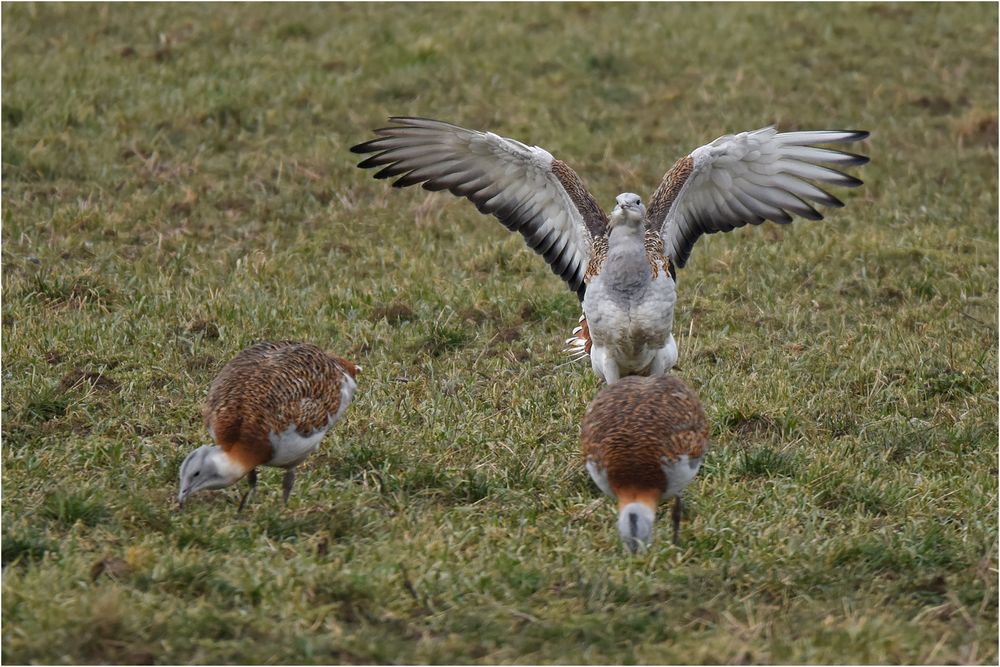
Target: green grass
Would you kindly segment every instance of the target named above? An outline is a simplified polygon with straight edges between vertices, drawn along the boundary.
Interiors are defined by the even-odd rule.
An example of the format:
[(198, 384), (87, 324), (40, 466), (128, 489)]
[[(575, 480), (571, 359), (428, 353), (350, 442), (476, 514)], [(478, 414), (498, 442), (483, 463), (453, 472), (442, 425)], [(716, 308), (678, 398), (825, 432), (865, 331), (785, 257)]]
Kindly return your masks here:
[[(13, 4), (3, 6), (3, 596), (2, 659), (8, 663), (448, 663), (994, 663), (997, 659), (997, 9), (995, 5), (106, 5)], [(420, 114), (491, 130), (544, 146), (578, 170), (605, 207), (624, 189), (648, 194), (672, 161), (721, 134), (776, 123), (783, 128), (854, 127), (871, 130), (864, 186), (824, 222), (746, 229), (700, 240), (680, 278), (678, 374), (698, 388), (712, 425), (712, 452), (688, 493), (682, 548), (671, 547), (662, 522), (649, 553), (627, 558), (616, 536), (614, 508), (589, 481), (578, 457), (579, 420), (599, 385), (585, 365), (567, 365), (559, 350), (580, 312), (575, 298), (516, 237), (448, 195), (393, 190), (356, 169), (348, 149), (391, 114)], [(265, 470), (250, 511), (235, 517), (240, 488), (202, 495), (175, 511), (176, 473), (184, 454), (208, 439), (198, 415), (207, 386), (222, 364), (252, 341), (279, 338), (312, 340), (365, 366), (357, 401), (300, 474), (289, 508), (280, 507), (280, 471)]]

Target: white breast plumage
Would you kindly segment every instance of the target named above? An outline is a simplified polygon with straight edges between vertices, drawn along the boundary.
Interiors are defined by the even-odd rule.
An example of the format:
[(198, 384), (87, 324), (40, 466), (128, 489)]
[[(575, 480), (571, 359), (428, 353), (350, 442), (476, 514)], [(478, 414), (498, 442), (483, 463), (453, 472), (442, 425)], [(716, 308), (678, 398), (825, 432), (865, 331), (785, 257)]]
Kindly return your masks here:
[(345, 372), (341, 388), (341, 399), (337, 412), (331, 415), (326, 426), (310, 434), (303, 436), (296, 431), (296, 425), (290, 424), (287, 429), (279, 433), (272, 432), (269, 437), (273, 450), (273, 457), (266, 465), (285, 468), (297, 465), (316, 449), (327, 431), (341, 418), (352, 399), (357, 386), (355, 379)]
[(307, 436), (303, 436), (297, 433), (294, 425), (290, 425), (287, 429), (280, 433), (270, 433), (270, 439), (274, 454), (272, 458), (266, 465), (285, 468), (296, 465), (316, 449), (325, 434), (329, 430), (329, 426), (318, 430)]
[(677, 460), (672, 462), (664, 456), (662, 460), (662, 469), (667, 479), (667, 483), (665, 491), (665, 497), (671, 497), (680, 496), (699, 471), (703, 456), (691, 460), (687, 455), (681, 455)]

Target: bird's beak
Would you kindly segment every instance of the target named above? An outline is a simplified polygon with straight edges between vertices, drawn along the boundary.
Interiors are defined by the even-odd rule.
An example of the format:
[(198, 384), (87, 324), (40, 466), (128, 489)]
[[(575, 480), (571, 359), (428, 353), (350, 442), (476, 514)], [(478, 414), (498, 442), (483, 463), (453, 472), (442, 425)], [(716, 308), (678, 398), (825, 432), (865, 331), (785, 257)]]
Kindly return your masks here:
[(624, 541), (628, 551), (632, 554), (639, 554), (644, 552), (648, 545), (638, 539), (631, 538)]
[(188, 494), (186, 491), (181, 491), (178, 496), (178, 509), (183, 509), (185, 502), (186, 498)]
[(362, 372), (363, 371), (362, 366), (358, 365), (355, 365), (356, 373), (356, 375), (360, 375)]

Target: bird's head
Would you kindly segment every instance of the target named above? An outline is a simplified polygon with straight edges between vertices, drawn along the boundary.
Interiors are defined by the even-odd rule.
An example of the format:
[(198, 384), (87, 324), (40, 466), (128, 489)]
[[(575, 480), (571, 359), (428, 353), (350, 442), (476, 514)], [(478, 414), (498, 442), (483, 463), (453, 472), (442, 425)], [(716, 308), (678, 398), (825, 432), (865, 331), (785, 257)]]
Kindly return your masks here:
[(179, 486), (178, 503), (182, 508), (187, 497), (200, 491), (223, 488), (234, 484), (245, 475), (247, 471), (232, 463), (220, 447), (213, 445), (203, 445), (189, 454), (181, 464), (179, 476)]
[(650, 506), (642, 502), (632, 502), (623, 506), (620, 510), (618, 524), (619, 534), (623, 542), (630, 552), (634, 554), (642, 551), (651, 543), (655, 512)]
[(622, 224), (627, 224), (638, 226), (645, 220), (646, 214), (646, 210), (641, 199), (637, 194), (631, 193), (621, 193), (616, 198), (616, 205), (611, 214), (611, 226), (612, 228)]

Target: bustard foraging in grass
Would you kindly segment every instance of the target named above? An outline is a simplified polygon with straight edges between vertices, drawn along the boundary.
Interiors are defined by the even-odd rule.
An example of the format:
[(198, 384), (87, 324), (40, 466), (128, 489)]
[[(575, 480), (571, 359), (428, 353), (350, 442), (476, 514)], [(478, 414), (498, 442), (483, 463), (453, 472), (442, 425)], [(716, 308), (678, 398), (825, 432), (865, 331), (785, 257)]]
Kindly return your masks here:
[(602, 389), (589, 406), (583, 420), (581, 442), (588, 472), (599, 488), (619, 503), (618, 531), (623, 542), (633, 554), (650, 544), (657, 505), (662, 498), (674, 497), (672, 515), (674, 544), (678, 543), (683, 491), (697, 473), (708, 446), (709, 429), (706, 417), (695, 392), (673, 374), (653, 377), (630, 376)]
[(697, 237), (769, 220), (783, 224), (793, 222), (792, 214), (815, 220), (823, 219), (812, 203), (841, 208), (842, 202), (810, 181), (845, 187), (861, 186), (861, 181), (825, 165), (844, 167), (866, 164), (868, 157), (813, 146), (857, 142), (869, 136), (863, 131), (813, 131), (778, 133), (773, 127), (721, 137), (674, 163), (646, 205), (636, 193), (621, 193), (609, 218), (602, 210), (575, 171), (545, 150), (493, 134), (423, 118), (393, 117), (393, 126), (375, 130), (376, 138), (352, 147), (354, 153), (373, 154), (357, 166), (364, 168), (381, 167), (375, 178), (396, 177), (395, 188), (419, 184), (429, 190), (446, 190), (471, 200), (481, 212), (495, 215), (510, 231), (517, 231), (582, 300), (583, 318), (568, 347), (580, 357), (589, 355), (593, 371), (610, 383), (627, 374), (660, 375), (674, 366), (678, 352), (672, 333), (676, 269), (684, 267)]
[(342, 416), (357, 389), (356, 376), (361, 369), (350, 361), (330, 354), (311, 344), (284, 341), (259, 343), (242, 351), (222, 369), (210, 386), (205, 411), (205, 423), (216, 445), (205, 445), (188, 454), (180, 468), (179, 503), (182, 507), (187, 497), (199, 491), (230, 486), (246, 476), (250, 487), (242, 497), (237, 512), (241, 512), (257, 481), (256, 467), (263, 465), (284, 468), (283, 498), (286, 505), (295, 480), (295, 469), (320, 443), (325, 434)]

